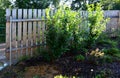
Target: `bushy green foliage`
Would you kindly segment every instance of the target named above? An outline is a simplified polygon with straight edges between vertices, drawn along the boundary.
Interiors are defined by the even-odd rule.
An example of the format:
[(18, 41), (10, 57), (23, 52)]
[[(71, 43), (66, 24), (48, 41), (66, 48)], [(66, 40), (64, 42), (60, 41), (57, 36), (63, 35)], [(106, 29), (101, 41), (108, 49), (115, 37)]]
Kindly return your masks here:
[(47, 27), (46, 38), (47, 44), (51, 53), (51, 56), (56, 57), (54, 58), (58, 57), (68, 50), (70, 49), (68, 48), (77, 48), (79, 43), (79, 25), (81, 21), (81, 18), (79, 16), (79, 12), (77, 12), (70, 10), (71, 9), (65, 6), (63, 6), (58, 9), (57, 10), (57, 11), (51, 18), (50, 13), (50, 9), (47, 10)]
[(85, 58), (84, 56), (80, 54), (81, 55), (78, 55), (74, 58), (78, 61), (82, 61), (86, 59)]
[(102, 63), (107, 63), (105, 62), (110, 63), (112, 62), (116, 59), (113, 59), (113, 57), (109, 55), (105, 55), (102, 59)]
[(106, 54), (114, 56), (116, 54), (120, 54), (120, 50), (117, 48), (111, 48), (109, 49), (105, 49), (104, 52)]
[(116, 47), (117, 46), (117, 42), (109, 39), (103, 39), (99, 40), (96, 42), (97, 44), (105, 47), (108, 48)]
[(110, 63), (116, 60), (119, 60), (120, 58), (120, 51), (117, 47), (115, 48), (110, 48), (101, 50), (105, 53), (105, 54), (101, 60), (102, 63), (110, 62)]
[(0, 9), (4, 9), (5, 11), (6, 8), (10, 8), (12, 6), (10, 0), (0, 0)]
[[(5, 9), (4, 9), (0, 7), (0, 43), (5, 43), (5, 35), (6, 37), (5, 33), (6, 21), (5, 17), (6, 19), (5, 14)], [(0, 5), (1, 5), (1, 4), (0, 3)]]
[[(20, 8), (24, 8), (29, 9), (33, 8), (34, 9), (44, 9), (48, 8), (51, 3), (56, 7), (57, 7), (60, 1), (61, 0), (15, 0), (15, 2), (14, 6)], [(21, 6), (21, 4), (22, 4), (22, 5)]]
[(120, 4), (120, 0), (101, 0), (101, 2), (103, 5), (103, 9), (106, 10), (110, 10), (108, 9), (113, 10), (120, 10), (120, 6), (119, 8)]
[[(73, 11), (69, 8), (65, 6), (60, 7), (54, 14), (52, 17), (50, 14), (50, 10), (53, 10), (51, 9), (47, 9), (47, 14), (46, 12), (47, 18), (47, 24), (46, 40), (48, 48), (50, 52), (50, 56), (54, 57), (52, 58), (57, 58), (59, 57), (65, 52), (71, 49), (74, 49), (79, 50), (84, 48), (85, 49), (91, 47), (92, 43), (93, 45), (96, 39), (97, 40), (101, 34), (105, 29), (105, 24), (106, 26), (107, 19), (104, 19), (104, 16), (101, 5), (100, 4), (96, 4), (96, 6), (92, 4), (90, 5), (88, 5), (88, 15), (87, 19), (83, 19), (81, 18), (80, 13), (79, 11)], [(86, 26), (80, 22), (84, 20), (84, 21), (86, 24)]]
[[(30, 9), (30, 8), (43, 9), (47, 8), (49, 6), (50, 2), (51, 1), (45, 0), (16, 0), (15, 3), (15, 7), (22, 8)], [(21, 4), (22, 4), (22, 5), (21, 6)]]
[(92, 4), (96, 5), (96, 3), (101, 3), (104, 10), (110, 10), (108, 9), (113, 10), (120, 10), (120, 6), (119, 8), (120, 4), (120, 0), (86, 0), (88, 1), (82, 0), (72, 0), (71, 8), (74, 10), (77, 10), (81, 8), (82, 10), (86, 10), (87, 8), (87, 4)]
[(96, 7), (94, 4), (88, 5), (88, 10), (87, 8), (88, 14), (88, 28), (89, 28), (87, 41), (88, 45), (92, 46), (90, 45), (94, 43), (94, 42), (100, 35), (105, 29), (107, 20), (104, 18), (104, 15), (101, 4), (98, 4), (97, 2)]

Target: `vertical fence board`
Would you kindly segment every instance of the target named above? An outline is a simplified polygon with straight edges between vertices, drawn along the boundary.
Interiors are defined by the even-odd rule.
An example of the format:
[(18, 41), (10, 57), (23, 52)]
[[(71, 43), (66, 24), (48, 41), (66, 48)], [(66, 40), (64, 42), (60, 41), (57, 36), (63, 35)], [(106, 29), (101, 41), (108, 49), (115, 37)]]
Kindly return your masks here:
[(119, 30), (118, 31), (120, 32), (120, 10), (119, 12), (119, 16), (118, 20), (119, 18), (118, 24), (118, 28)]
[[(31, 46), (33, 45), (32, 34), (32, 22), (28, 22), (28, 45), (29, 49), (29, 53), (32, 57), (32, 50)], [(29, 9), (28, 12), (28, 19), (32, 19), (32, 9)]]
[[(6, 19), (8, 20), (6, 21), (6, 50), (7, 52), (5, 54), (8, 60), (9, 59), (10, 53), (9, 53), (9, 50), (10, 50), (10, 21), (9, 21), (10, 20), (10, 16), (11, 16), (11, 10), (10, 9), (6, 9)], [(8, 50), (8, 51), (7, 50)]]
[[(36, 32), (37, 22), (35, 20), (33, 23), (33, 50), (36, 51), (37, 47), (36, 49), (37, 37), (36, 39), (37, 33), (36, 35), (37, 30)], [(37, 17), (37, 9), (33, 9), (33, 19), (36, 19)]]
[[(35, 20), (33, 23), (33, 42), (35, 46), (36, 44), (36, 30), (37, 22)], [(34, 9), (33, 12), (33, 17), (34, 19), (37, 18), (37, 9)]]
[[(18, 45), (18, 48), (21, 48), (22, 36), (22, 22), (18, 22), (18, 43), (17, 41)], [(18, 19), (22, 19), (22, 9), (18, 9)], [(18, 51), (19, 55), (18, 53), (19, 57), (22, 56), (22, 50), (21, 49)]]
[[(27, 21), (23, 22), (23, 47), (26, 47), (27, 42), (27, 22), (25, 22)], [(23, 19), (27, 19), (27, 9), (23, 9)], [(25, 55), (26, 53), (27, 56), (27, 49), (25, 48), (24, 52), (25, 51), (23, 54)], [(25, 53), (25, 54), (24, 54), (24, 53)]]
[[(45, 21), (42, 21), (42, 44), (44, 45), (46, 43), (45, 34)], [(43, 19), (45, 19), (45, 9), (43, 9), (42, 12)]]
[[(12, 34), (11, 42), (12, 40), (12, 48), (15, 49), (16, 49), (17, 44), (16, 43), (16, 22), (13, 22), (11, 27), (12, 29), (11, 36)], [(17, 9), (13, 9), (12, 12), (12, 19), (16, 19), (16, 17), (17, 13), (16, 15)], [(12, 56), (14, 56), (14, 58), (17, 58), (17, 51), (13, 52), (12, 51)], [(14, 53), (16, 54), (13, 54)]]
[[(41, 44), (41, 21), (38, 21), (38, 44)], [(41, 19), (41, 9), (39, 9), (38, 12), (38, 18)]]
[(10, 45), (10, 38), (9, 40), (10, 36), (10, 21), (9, 21), (11, 14), (11, 10), (10, 9), (6, 9), (6, 20), (7, 18), (6, 27), (6, 49), (9, 49)]
[[(104, 17), (107, 18), (108, 18), (107, 15), (107, 11), (104, 11)], [(106, 22), (106, 27), (105, 32), (107, 32), (107, 24)]]

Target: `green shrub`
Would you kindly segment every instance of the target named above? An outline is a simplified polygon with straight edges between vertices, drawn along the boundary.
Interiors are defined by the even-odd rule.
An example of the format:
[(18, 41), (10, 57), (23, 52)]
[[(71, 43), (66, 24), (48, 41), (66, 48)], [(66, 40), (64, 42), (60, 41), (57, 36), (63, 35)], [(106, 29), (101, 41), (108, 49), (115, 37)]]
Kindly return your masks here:
[(120, 61), (120, 52), (116, 54), (114, 54), (114, 56), (119, 58)]
[(111, 48), (112, 47), (116, 47), (117, 46), (117, 42), (109, 39), (100, 39), (102, 40), (98, 40), (97, 43), (96, 41), (97, 45), (101, 45), (105, 47)]
[(95, 46), (93, 47), (97, 47), (102, 49), (102, 48), (106, 49), (113, 48), (117, 48), (119, 44), (119, 42), (118, 38), (113, 39), (110, 37), (109, 37), (107, 33), (102, 33), (99, 38), (95, 41)]
[(106, 55), (102, 58), (102, 62), (101, 60), (102, 63), (107, 63), (105, 62), (110, 63), (114, 61), (112, 56)]
[(104, 18), (104, 15), (101, 4), (97, 3), (95, 6), (94, 4), (88, 5), (88, 11), (87, 9), (88, 13), (88, 29), (89, 27), (87, 42), (89, 47), (90, 46), (94, 43), (94, 42), (100, 35), (100, 33), (101, 35), (104, 30), (105, 30), (107, 19)]
[(107, 49), (103, 50), (105, 54), (113, 56), (116, 54), (120, 54), (120, 50), (117, 48), (109, 48), (111, 49)]
[[(106, 23), (106, 21), (108, 20), (104, 19), (104, 16), (101, 5), (97, 3), (95, 7), (92, 3), (92, 5), (88, 5), (88, 18), (86, 19), (81, 19), (81, 17), (79, 11), (73, 11), (69, 8), (65, 6), (63, 6), (57, 9), (57, 11), (52, 15), (54, 16), (50, 16), (50, 13), (51, 9), (47, 9), (46, 16), (47, 14), (47, 21), (46, 25), (47, 27), (46, 36), (46, 40), (48, 48), (51, 53), (50, 52), (50, 56), (54, 58), (58, 58), (65, 52), (71, 49), (79, 50), (80, 49), (87, 48), (93, 44), (95, 40), (99, 37), (102, 32), (104, 31)], [(86, 25), (82, 24), (81, 21), (86, 23)], [(92, 12), (95, 11), (94, 13)], [(82, 29), (83, 28), (85, 29)]]
[(79, 25), (81, 21), (81, 18), (79, 16), (79, 12), (77, 12), (70, 10), (71, 9), (65, 6), (63, 6), (59, 8), (53, 16), (50, 16), (50, 10), (52, 9), (47, 9), (47, 14), (46, 12), (47, 18), (47, 24), (46, 39), (47, 45), (49, 49), (50, 53), (51, 51), (51, 56), (54, 58), (59, 58), (63, 53), (67, 51), (71, 48), (73, 48), (77, 49), (77, 48), (79, 44), (79, 28), (78, 24)]

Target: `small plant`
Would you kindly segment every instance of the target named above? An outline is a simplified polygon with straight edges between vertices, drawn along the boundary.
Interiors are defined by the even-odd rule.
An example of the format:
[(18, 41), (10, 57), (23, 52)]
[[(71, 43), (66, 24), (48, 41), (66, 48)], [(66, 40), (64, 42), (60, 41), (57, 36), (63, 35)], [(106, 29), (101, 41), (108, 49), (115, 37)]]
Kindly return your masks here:
[(30, 59), (30, 56), (21, 56), (19, 59), (19, 61), (24, 61)]
[(103, 59), (104, 55), (104, 52), (99, 51), (98, 47), (96, 50), (92, 50), (89, 55), (88, 57), (88, 61), (89, 61), (95, 64), (100, 64), (102, 59)]
[(77, 78), (74, 76), (70, 77), (59, 75), (58, 75), (53, 78)]
[(84, 56), (80, 54), (81, 55), (78, 55), (74, 58), (78, 61), (82, 61), (86, 59), (85, 58)]
[(96, 78), (103, 78), (105, 77), (100, 74), (99, 74), (94, 77)]
[(40, 78), (40, 76), (36, 75), (32, 78)]
[(102, 78), (108, 78), (112, 76), (113, 72), (109, 69), (105, 69), (101, 71), (100, 70), (100, 74)]
[(117, 46), (117, 42), (109, 39), (100, 39), (102, 40), (98, 40), (97, 43), (99, 45), (101, 45), (107, 48), (110, 47), (108, 48), (116, 47)]
[(104, 56), (104, 52), (99, 51), (98, 47), (95, 51), (93, 51), (95, 50), (91, 51), (90, 55), (96, 57), (103, 57)]
[(113, 56), (115, 56), (115, 54), (120, 54), (120, 50), (117, 48), (112, 48), (103, 50), (105, 53), (105, 54)]
[(107, 63), (105, 62), (110, 63), (114, 61), (114, 60), (112, 56), (106, 55), (102, 58), (102, 63)]
[(51, 61), (53, 57), (51, 55), (47, 48), (46, 46), (46, 48), (42, 46), (41, 45), (38, 49), (37, 47), (37, 50), (35, 54), (35, 57), (40, 57), (40, 56), (46, 61)]

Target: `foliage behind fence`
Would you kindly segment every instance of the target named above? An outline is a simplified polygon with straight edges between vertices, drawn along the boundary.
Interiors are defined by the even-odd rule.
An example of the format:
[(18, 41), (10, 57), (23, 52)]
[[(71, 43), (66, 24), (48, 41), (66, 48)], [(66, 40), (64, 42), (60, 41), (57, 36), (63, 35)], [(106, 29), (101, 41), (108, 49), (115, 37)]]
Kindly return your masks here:
[(6, 37), (5, 32), (5, 26), (6, 22), (5, 17), (5, 10), (1, 9), (0, 10), (0, 43), (5, 43), (5, 35)]

